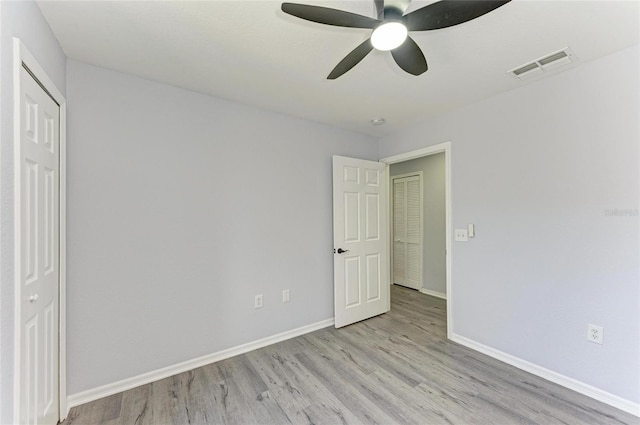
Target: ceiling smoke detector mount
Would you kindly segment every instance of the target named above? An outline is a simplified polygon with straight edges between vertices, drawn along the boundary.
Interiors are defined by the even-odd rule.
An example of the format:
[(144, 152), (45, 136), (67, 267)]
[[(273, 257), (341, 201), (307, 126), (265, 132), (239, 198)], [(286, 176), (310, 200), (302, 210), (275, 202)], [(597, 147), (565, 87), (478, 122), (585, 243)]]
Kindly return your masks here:
[(575, 62), (577, 58), (570, 48), (568, 47), (544, 56), (533, 61), (517, 67), (507, 72), (519, 80), (523, 80), (543, 73), (547, 71), (561, 67), (569, 64)]

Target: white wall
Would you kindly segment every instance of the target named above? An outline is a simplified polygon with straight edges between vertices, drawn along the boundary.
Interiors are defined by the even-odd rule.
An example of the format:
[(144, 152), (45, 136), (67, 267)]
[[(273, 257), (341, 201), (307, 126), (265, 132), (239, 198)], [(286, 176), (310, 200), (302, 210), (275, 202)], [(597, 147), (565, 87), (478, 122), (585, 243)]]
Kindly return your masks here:
[(446, 240), (445, 175), (445, 153), (436, 154), (390, 165), (390, 176), (422, 171), (423, 184), (423, 289), (446, 296)]
[[(466, 243), (452, 243), (452, 284), (454, 333), (577, 380), (636, 403), (640, 403), (640, 331), (639, 198), (639, 50), (637, 46), (419, 124), (399, 134), (380, 140), (379, 148), (382, 158), (450, 140), (452, 144), (452, 199), (453, 227), (476, 223), (477, 237)], [(586, 342), (587, 323), (604, 326), (604, 346)]]
[[(272, 113), (72, 61), (68, 62), (68, 387), (69, 395), (333, 317), (331, 156), (335, 154), (371, 159), (377, 158), (377, 141), (368, 137)], [(254, 295), (264, 293), (264, 308), (253, 309)], [(291, 289), (291, 303), (280, 303), (282, 289)]]
[(64, 94), (66, 78), (65, 56), (34, 1), (0, 1), (0, 197), (1, 201), (0, 218), (0, 423), (11, 423), (13, 415), (13, 382), (14, 318), (14, 229), (13, 134), (13, 37), (18, 37), (33, 55), (60, 91)]

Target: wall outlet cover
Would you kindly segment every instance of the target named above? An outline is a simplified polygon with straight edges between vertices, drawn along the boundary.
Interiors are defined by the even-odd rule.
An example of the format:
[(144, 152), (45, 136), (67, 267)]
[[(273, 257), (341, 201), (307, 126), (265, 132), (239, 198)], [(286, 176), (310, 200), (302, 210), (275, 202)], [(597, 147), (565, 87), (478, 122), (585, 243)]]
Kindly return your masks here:
[(587, 340), (591, 342), (599, 344), (603, 344), (603, 327), (591, 324), (588, 324), (587, 335)]
[(263, 306), (263, 295), (261, 294), (259, 294), (255, 296), (254, 304), (254, 308), (256, 309), (264, 307)]
[(468, 230), (466, 229), (455, 229), (455, 241), (464, 242), (468, 241)]

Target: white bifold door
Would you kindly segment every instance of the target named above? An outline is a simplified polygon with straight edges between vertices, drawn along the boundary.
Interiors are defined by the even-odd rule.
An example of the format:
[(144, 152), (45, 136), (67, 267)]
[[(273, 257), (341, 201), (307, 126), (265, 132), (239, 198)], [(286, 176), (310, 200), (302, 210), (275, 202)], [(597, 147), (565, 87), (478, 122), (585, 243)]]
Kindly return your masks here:
[(393, 178), (393, 283), (418, 290), (422, 290), (422, 190), (421, 179), (419, 175), (399, 178)]
[(334, 264), (334, 303), (335, 326), (340, 327), (387, 312), (390, 307), (390, 286), (387, 199), (388, 178), (386, 171), (386, 164), (358, 159), (334, 156), (333, 161)]
[(59, 106), (23, 67), (20, 76), (20, 143), (18, 147), (19, 187), (18, 231), (19, 281), (19, 333), (20, 344), (18, 389), (18, 422), (26, 424), (57, 424), (59, 416), (58, 378), (59, 356), (58, 322), (59, 318), (59, 123)]

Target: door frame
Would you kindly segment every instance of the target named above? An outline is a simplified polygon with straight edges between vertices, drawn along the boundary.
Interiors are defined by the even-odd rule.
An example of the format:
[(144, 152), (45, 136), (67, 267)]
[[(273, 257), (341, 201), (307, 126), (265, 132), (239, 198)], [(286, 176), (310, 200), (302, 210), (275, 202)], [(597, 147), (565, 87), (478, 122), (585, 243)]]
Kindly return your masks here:
[[(419, 291), (422, 292), (424, 288), (423, 271), (424, 263), (423, 259), (424, 253), (424, 193), (423, 171), (415, 171), (417, 172), (405, 173), (393, 176), (389, 175), (390, 184), (389, 194), (389, 202), (391, 202), (390, 215), (391, 213), (390, 221), (391, 249), (391, 261), (390, 265), (391, 277), (391, 284), (394, 284), (394, 254), (395, 248), (393, 239), (394, 231), (394, 207), (393, 203), (395, 199), (394, 186), (394, 180), (418, 176), (420, 185), (420, 287)], [(390, 175), (390, 166), (389, 168), (389, 173)]]
[[(446, 284), (447, 296), (446, 300), (447, 310), (447, 338), (452, 339), (454, 326), (453, 317), (453, 300), (454, 296), (451, 265), (452, 263), (452, 252), (451, 248), (452, 234), (451, 179), (451, 141), (446, 142), (380, 159), (380, 162), (386, 163), (388, 169), (393, 164), (436, 154), (441, 153), (445, 153), (445, 201), (446, 263)], [(388, 201), (388, 209), (392, 208), (391, 201)], [(392, 242), (391, 225), (390, 227), (390, 239)], [(391, 216), (391, 211), (388, 215)]]
[(21, 310), (21, 289), (20, 280), (21, 246), (20, 236), (21, 222), (20, 211), (21, 199), (20, 184), (21, 180), (20, 169), (21, 115), (22, 111), (20, 95), (21, 69), (24, 64), (37, 81), (59, 105), (60, 116), (59, 123), (59, 278), (58, 294), (59, 298), (58, 345), (59, 352), (58, 379), (58, 396), (59, 418), (60, 422), (65, 419), (68, 413), (68, 408), (66, 388), (66, 104), (66, 99), (35, 58), (29, 51), (19, 38), (13, 37), (13, 63), (14, 99), (13, 103), (14, 121), (14, 157), (13, 161), (14, 173), (14, 313), (14, 422), (20, 423), (20, 396), (21, 336), (20, 332)]

